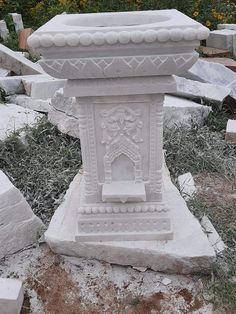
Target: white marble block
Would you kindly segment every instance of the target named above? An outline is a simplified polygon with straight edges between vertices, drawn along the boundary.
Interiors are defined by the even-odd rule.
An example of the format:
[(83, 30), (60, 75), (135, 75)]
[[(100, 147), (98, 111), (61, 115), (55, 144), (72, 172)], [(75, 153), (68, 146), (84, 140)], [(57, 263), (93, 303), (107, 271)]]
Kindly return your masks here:
[(35, 32), (28, 40), (28, 44), (43, 55), (40, 64), (47, 73), (54, 77), (68, 80), (64, 88), (64, 97), (75, 97), (76, 101), (73, 105), (74, 115), (78, 116), (79, 132), (83, 161), (83, 176), (78, 188), (77, 221), (74, 238), (77, 243), (100, 241), (109, 241), (172, 240), (174, 236), (170, 208), (163, 198), (163, 180), (162, 176), (163, 160), (162, 148), (163, 144), (163, 110), (164, 94), (176, 92), (176, 84), (172, 75), (186, 71), (196, 62), (198, 55), (195, 50), (201, 40), (207, 38), (209, 30), (176, 10), (165, 10), (161, 11), (151, 11), (64, 15), (57, 16)]
[(23, 286), (21, 281), (17, 279), (1, 278), (0, 279), (0, 313), (3, 314), (20, 314), (24, 298)]
[(19, 190), (13, 185), (5, 174), (0, 169), (0, 219), (1, 223), (0, 228), (0, 259), (7, 255), (14, 253), (23, 248), (37, 241), (38, 238), (42, 232), (44, 226), (40, 219), (36, 216), (34, 214), (31, 208)]
[(208, 47), (210, 47), (227, 50), (233, 52), (233, 48), (236, 43), (233, 42), (233, 35), (235, 35), (236, 34), (236, 30), (226, 29), (223, 29), (219, 30), (211, 31), (209, 36), (207, 39), (206, 43)]
[(231, 120), (230, 118), (227, 123), (226, 132), (225, 137), (226, 141), (230, 142), (235, 144), (236, 142), (236, 120)]
[(24, 29), (22, 18), (21, 14), (15, 13), (9, 13), (9, 14), (12, 18), (15, 28), (16, 33), (19, 34), (19, 32), (23, 29)]
[(9, 31), (7, 27), (6, 22), (4, 20), (0, 20), (0, 38), (4, 39), (3, 40), (7, 39), (7, 38), (9, 35)]

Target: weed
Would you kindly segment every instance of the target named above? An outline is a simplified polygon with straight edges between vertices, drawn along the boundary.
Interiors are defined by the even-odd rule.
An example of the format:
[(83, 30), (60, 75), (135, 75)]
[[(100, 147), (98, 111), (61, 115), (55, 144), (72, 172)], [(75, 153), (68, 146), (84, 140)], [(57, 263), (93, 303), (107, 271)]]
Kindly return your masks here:
[(0, 167), (9, 177), (15, 186), (21, 190), (35, 213), (47, 224), (63, 198), (64, 194), (73, 178), (78, 171), (81, 165), (80, 140), (72, 138), (57, 131), (57, 129), (48, 122), (43, 119), (36, 129), (26, 128), (26, 134), (28, 146), (24, 146), (21, 142), (18, 133), (14, 133), (5, 141), (0, 143)]

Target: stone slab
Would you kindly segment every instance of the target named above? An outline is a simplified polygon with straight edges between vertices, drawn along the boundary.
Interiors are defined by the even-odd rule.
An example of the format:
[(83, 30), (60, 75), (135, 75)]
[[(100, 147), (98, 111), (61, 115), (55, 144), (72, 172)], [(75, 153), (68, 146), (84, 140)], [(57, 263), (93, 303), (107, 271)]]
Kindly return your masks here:
[(25, 87), (23, 83), (24, 78), (25, 79), (33, 81), (36, 80), (40, 79), (41, 77), (42, 76), (42, 79), (45, 79), (46, 75), (45, 76), (43, 75), (28, 75), (27, 77), (23, 76), (14, 76), (4, 77), (0, 77), (0, 88), (4, 91), (6, 95), (23, 94), (25, 93)]
[(209, 62), (218, 63), (223, 65), (229, 69), (235, 72), (236, 72), (236, 61), (231, 58), (221, 58), (223, 57), (219, 58), (220, 57), (216, 58), (202, 58), (202, 60)]
[(66, 115), (64, 112), (61, 112), (54, 109), (52, 109), (48, 114), (48, 119), (52, 124), (57, 126), (57, 127), (61, 132), (69, 135), (76, 138), (79, 138), (79, 128), (78, 119), (71, 116)]
[(22, 107), (36, 111), (44, 113), (47, 113), (52, 109), (51, 104), (51, 99), (34, 99), (26, 95), (14, 95), (6, 98), (8, 103), (13, 103)]
[(178, 183), (180, 191), (181, 194), (186, 201), (190, 200), (196, 192), (197, 189), (196, 189), (195, 185), (194, 180), (190, 172), (184, 174), (179, 176), (177, 182), (178, 180)]
[(55, 212), (48, 229), (45, 234), (46, 241), (54, 252), (61, 254), (72, 256), (82, 256), (88, 258), (96, 258), (111, 263), (125, 265), (130, 265), (136, 267), (147, 267), (157, 271), (187, 274), (197, 272), (209, 272), (215, 259), (215, 253), (200, 225), (197, 219), (190, 213), (184, 200), (177, 189), (170, 180), (168, 171), (165, 167), (164, 172), (164, 200), (170, 210), (170, 214), (173, 225), (174, 240), (161, 241), (134, 241), (76, 242), (75, 237), (77, 221), (77, 206), (79, 199), (78, 189), (81, 181), (81, 174), (77, 175), (72, 182), (66, 194), (64, 201)]
[(195, 63), (193, 67), (186, 72), (181, 75), (183, 77), (193, 80), (203, 82), (211, 83), (211, 84), (223, 86), (231, 89), (230, 97), (231, 96), (236, 99), (236, 73), (227, 68), (223, 65), (222, 64), (204, 61), (200, 59)]
[(0, 308), (1, 314), (20, 314), (23, 303), (24, 297), (23, 286), (21, 281), (17, 279), (4, 278), (0, 278)]
[(66, 80), (54, 79), (50, 77), (45, 77), (43, 78), (39, 76), (38, 80), (33, 80), (25, 78), (23, 79), (23, 83), (25, 87), (27, 95), (30, 96), (35, 99), (43, 99), (52, 98), (57, 90), (64, 87), (66, 82)]
[(232, 52), (233, 52), (233, 44), (234, 46), (233, 39), (233, 35), (236, 34), (236, 30), (224, 29), (219, 30), (211, 31), (209, 36), (206, 41), (206, 45), (209, 47), (213, 47), (215, 48), (228, 50)]
[(222, 29), (236, 30), (236, 24), (218, 24), (217, 27), (217, 29), (221, 30)]
[(1, 223), (0, 230), (0, 258), (13, 253), (35, 242), (38, 238), (42, 232), (44, 226), (40, 219), (34, 215), (34, 214), (28, 203), (26, 201), (20, 191), (13, 185), (5, 174), (0, 169), (0, 219)]
[(213, 48), (214, 47), (209, 47), (201, 46), (200, 49), (203, 55), (207, 57), (230, 57), (232, 56), (232, 52), (228, 50)]
[(236, 120), (231, 120), (230, 118), (227, 123), (226, 132), (225, 137), (226, 141), (236, 144)]
[(16, 33), (19, 34), (19, 33), (23, 28), (24, 30), (24, 27), (21, 14), (15, 13), (9, 13), (9, 14), (12, 18), (15, 28)]
[(38, 121), (43, 115), (36, 112), (32, 110), (23, 108), (14, 104), (0, 104), (0, 140), (3, 140), (13, 132), (18, 130), (22, 128), (27, 125), (32, 126), (36, 125)]
[(40, 65), (29, 60), (22, 56), (15, 54), (15, 52), (5, 46), (1, 44), (0, 45), (0, 66), (13, 72), (18, 75), (25, 75), (40, 74), (45, 73), (42, 69)]
[(221, 253), (225, 248), (226, 250), (226, 246), (219, 235), (211, 222), (207, 216), (203, 216), (201, 220), (201, 224), (205, 231), (211, 244), (217, 253)]
[(171, 96), (166, 95), (164, 103), (164, 127), (172, 127), (176, 125), (184, 125), (190, 127), (193, 123), (197, 123), (198, 125), (202, 125), (210, 112), (211, 112), (211, 108), (207, 106), (203, 106), (195, 102), (177, 97)]
[[(174, 76), (177, 84), (177, 90), (175, 94), (174, 92), (175, 95), (191, 99), (199, 100), (203, 99), (211, 101), (217, 103), (221, 105), (224, 100), (230, 93), (232, 89), (225, 87), (221, 86), (207, 83), (204, 83), (192, 80), (189, 80), (182, 77)], [(210, 59), (214, 59), (216, 58), (212, 58)]]

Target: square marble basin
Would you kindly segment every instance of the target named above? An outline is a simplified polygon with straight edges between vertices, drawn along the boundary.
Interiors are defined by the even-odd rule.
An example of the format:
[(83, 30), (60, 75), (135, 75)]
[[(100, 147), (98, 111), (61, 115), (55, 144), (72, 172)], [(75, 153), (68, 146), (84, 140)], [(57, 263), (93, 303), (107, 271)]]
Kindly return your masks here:
[(189, 41), (206, 39), (209, 33), (208, 29), (197, 22), (176, 10), (159, 10), (157, 11), (143, 11), (108, 13), (78, 14), (70, 14), (58, 15), (53, 18), (47, 23), (37, 30), (29, 39), (29, 45), (34, 48), (66, 47), (87, 46), (93, 45), (100, 46), (107, 44), (112, 46), (118, 44), (125, 45), (130, 44), (153, 43), (157, 41), (162, 43), (170, 41), (178, 42), (179, 41)]
[[(28, 44), (42, 54), (44, 58), (40, 63), (46, 72), (53, 76), (60, 78), (74, 79), (108, 77), (117, 77), (178, 74), (190, 67), (196, 62), (198, 55), (194, 49), (199, 46), (200, 40), (208, 38), (209, 30), (197, 22), (176, 10), (159, 10), (157, 11), (141, 11), (127, 12), (60, 15), (56, 16), (29, 37)], [(113, 73), (114, 65), (116, 74)], [(112, 74), (109, 72), (112, 67)]]

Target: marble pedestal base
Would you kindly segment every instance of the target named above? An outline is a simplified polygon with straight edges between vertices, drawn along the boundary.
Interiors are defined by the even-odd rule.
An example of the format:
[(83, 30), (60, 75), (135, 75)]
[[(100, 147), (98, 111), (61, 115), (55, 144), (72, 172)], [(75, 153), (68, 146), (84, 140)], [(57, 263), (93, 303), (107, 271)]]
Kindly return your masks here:
[(45, 234), (46, 241), (54, 252), (65, 255), (99, 259), (111, 263), (123, 265), (127, 265), (147, 267), (157, 271), (161, 271), (171, 273), (182, 273), (184, 274), (210, 271), (215, 258), (215, 253), (200, 225), (198, 221), (190, 212), (187, 207), (186, 203), (175, 186), (171, 182), (167, 169), (165, 167), (163, 175), (164, 187), (163, 195), (165, 204), (170, 208), (169, 216), (172, 222), (173, 232), (174, 236), (173, 240), (135, 241), (109, 241), (80, 242), (76, 240), (77, 226), (77, 214), (79, 198), (78, 188), (82, 176), (79, 174), (75, 177), (66, 194), (64, 202), (57, 209)]

